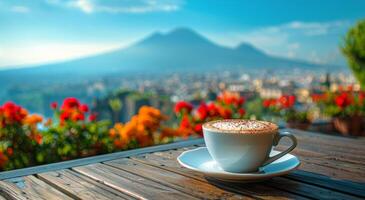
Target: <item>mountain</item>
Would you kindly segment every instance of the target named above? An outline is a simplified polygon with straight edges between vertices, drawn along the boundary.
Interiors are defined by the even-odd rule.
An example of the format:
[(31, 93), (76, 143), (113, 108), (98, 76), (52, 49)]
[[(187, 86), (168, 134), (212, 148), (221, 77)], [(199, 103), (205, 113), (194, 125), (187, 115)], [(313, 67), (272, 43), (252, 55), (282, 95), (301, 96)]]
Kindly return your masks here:
[(31, 77), (38, 80), (63, 78), (61, 80), (90, 77), (94, 76), (99, 77), (103, 75), (123, 73), (160, 73), (182, 71), (200, 71), (230, 69), (236, 69), (241, 68), (249, 70), (256, 69), (290, 69), (297, 68), (318, 69), (324, 66), (322, 66), (302, 61), (292, 60), (284, 58), (274, 57), (266, 54), (249, 44), (243, 43), (235, 48), (231, 48), (220, 46), (207, 39), (201, 35), (190, 29), (184, 28), (179, 28), (165, 34), (161, 33), (155, 33), (129, 47), (101, 54), (73, 60), (28, 68), (16, 69), (0, 71), (0, 81), (8, 83), (18, 80), (25, 81)]

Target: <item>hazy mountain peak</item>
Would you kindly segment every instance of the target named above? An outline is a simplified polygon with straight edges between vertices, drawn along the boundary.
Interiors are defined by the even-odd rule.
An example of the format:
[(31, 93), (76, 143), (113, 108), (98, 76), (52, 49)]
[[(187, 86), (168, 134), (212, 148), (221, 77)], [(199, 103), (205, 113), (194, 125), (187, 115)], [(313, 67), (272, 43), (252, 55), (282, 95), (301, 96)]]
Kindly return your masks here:
[(197, 36), (201, 37), (198, 33), (193, 30), (189, 28), (183, 27), (179, 27), (177, 28), (176, 28), (167, 33), (167, 35), (188, 35), (193, 37), (197, 37)]
[(211, 46), (214, 45), (214, 44), (203, 36), (191, 29), (183, 27), (178, 28), (174, 29), (173, 30), (164, 34), (163, 34), (159, 32), (154, 33), (145, 39), (140, 42), (139, 41), (139, 45), (167, 45), (165, 44), (172, 45), (187, 45), (191, 44), (196, 45), (202, 45), (206, 46), (207, 45)]
[(265, 55), (265, 53), (264, 53), (252, 45), (248, 43), (243, 42), (239, 44), (235, 49), (235, 50), (243, 53), (247, 53), (259, 55)]

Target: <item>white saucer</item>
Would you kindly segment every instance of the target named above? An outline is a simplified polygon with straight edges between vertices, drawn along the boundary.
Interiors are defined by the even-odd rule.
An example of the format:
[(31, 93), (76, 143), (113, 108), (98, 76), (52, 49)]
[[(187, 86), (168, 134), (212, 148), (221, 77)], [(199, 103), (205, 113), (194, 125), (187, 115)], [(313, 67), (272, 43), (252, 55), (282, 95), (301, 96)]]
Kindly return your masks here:
[[(270, 164), (260, 168), (258, 173), (234, 173), (223, 171), (219, 166), (212, 158), (209, 153), (206, 147), (201, 147), (195, 149), (186, 151), (181, 154), (177, 159), (182, 166), (195, 171), (200, 172), (206, 175), (206, 176), (221, 180), (233, 182), (251, 182), (260, 181), (274, 177), (286, 174), (295, 169), (300, 165), (300, 161), (295, 155), (287, 154), (279, 159)], [(271, 156), (281, 152), (273, 150), (271, 153)]]

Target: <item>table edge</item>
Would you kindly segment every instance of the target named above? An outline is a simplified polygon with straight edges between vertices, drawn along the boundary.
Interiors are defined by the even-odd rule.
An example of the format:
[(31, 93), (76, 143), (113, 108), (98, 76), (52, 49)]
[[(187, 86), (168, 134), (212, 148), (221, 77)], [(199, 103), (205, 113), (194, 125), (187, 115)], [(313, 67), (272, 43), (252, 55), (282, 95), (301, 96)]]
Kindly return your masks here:
[(24, 176), (30, 175), (52, 171), (70, 168), (85, 165), (103, 162), (133, 156), (140, 154), (150, 153), (158, 151), (164, 151), (169, 150), (191, 146), (195, 145), (204, 144), (204, 138), (199, 138), (197, 139), (193, 139), (180, 141), (166, 144), (147, 147), (117, 152), (77, 159), (48, 164), (30, 167), (7, 171), (0, 172), (0, 180), (12, 179)]

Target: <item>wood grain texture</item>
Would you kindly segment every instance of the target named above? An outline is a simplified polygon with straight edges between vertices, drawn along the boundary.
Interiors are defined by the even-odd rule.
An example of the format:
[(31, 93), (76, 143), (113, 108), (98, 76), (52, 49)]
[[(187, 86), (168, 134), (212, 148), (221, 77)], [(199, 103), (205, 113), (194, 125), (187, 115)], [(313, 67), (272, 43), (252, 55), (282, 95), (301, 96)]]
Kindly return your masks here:
[(325, 188), (319, 187), (315, 185), (304, 183), (300, 181), (295, 181), (280, 177), (276, 177), (267, 181), (262, 184), (269, 185), (277, 189), (295, 193), (299, 195), (305, 196), (309, 198), (318, 199), (345, 199), (343, 200), (352, 199), (363, 199), (358, 197), (351, 195), (346, 194), (329, 189)]
[[(304, 173), (298, 169), (295, 174), (295, 171), (292, 176), (287, 176), (296, 181), (303, 183), (303, 187), (295, 194), (304, 195), (308, 187), (312, 187), (305, 184), (311, 184), (316, 186), (314, 187), (322, 187), (319, 194), (332, 194), (340, 196), (349, 197), (363, 197), (363, 192), (365, 188), (364, 184), (351, 183), (347, 181), (340, 181), (332, 179), (332, 178), (314, 174), (310, 173)], [(184, 151), (189, 148), (182, 149), (162, 152), (158, 152), (141, 156), (133, 157), (135, 159), (151, 163), (155, 165), (159, 165), (171, 167), (180, 167), (174, 160), (180, 153)], [(190, 170), (186, 173), (194, 174), (194, 176), (201, 176), (200, 173), (197, 173)], [(185, 171), (186, 169), (175, 169), (178, 172)], [(353, 196), (348, 196), (347, 194), (351, 194)], [(266, 186), (272, 187), (270, 184)], [(289, 189), (285, 191), (291, 192)], [(326, 196), (318, 196), (321, 198)], [(288, 180), (289, 183), (293, 181)], [(313, 198), (310, 195), (309, 198)], [(354, 173), (351, 175), (354, 176)], [(279, 182), (282, 183), (282, 181)]]
[(223, 190), (212, 185), (206, 182), (187, 177), (180, 174), (165, 170), (161, 168), (148, 165), (129, 159), (119, 159), (104, 163), (105, 164), (115, 167), (119, 169), (127, 171), (152, 180), (161, 184), (171, 187), (199, 198), (210, 199), (228, 199), (226, 198), (235, 199), (242, 199), (244, 196)]
[[(355, 152), (357, 153), (342, 152), (342, 149), (351, 149), (345, 146), (351, 146), (351, 141), (357, 141), (354, 143), (365, 145), (365, 140), (361, 139), (358, 140), (346, 138), (330, 136), (325, 136), (321, 137), (321, 134), (313, 136), (313, 134), (308, 132), (293, 132), (298, 139), (298, 144), (297, 148), (293, 150), (292, 154), (298, 156), (302, 163), (299, 169), (328, 176), (336, 179), (349, 180), (357, 182), (365, 183), (365, 154), (362, 147)], [(274, 148), (277, 150), (285, 150), (291, 143), (283, 140), (278, 147)], [(332, 145), (333, 141), (337, 141), (338, 145), (340, 139), (344, 140), (341, 147), (334, 146)]]
[(74, 170), (82, 174), (100, 182), (108, 186), (127, 194), (136, 198), (143, 199), (197, 199), (197, 198), (167, 186), (163, 185), (140, 176), (123, 171), (107, 165), (101, 164), (94, 164), (90, 165), (79, 167), (74, 168)]
[(134, 199), (132, 197), (106, 186), (80, 174), (71, 170), (59, 170), (61, 171), (48, 172), (36, 175), (37, 177), (52, 186), (75, 199), (82, 199), (86, 200), (93, 199)]
[(364, 198), (365, 200), (365, 184), (360, 184), (347, 181), (344, 181), (334, 180), (330, 177), (325, 176), (317, 174), (315, 174), (300, 170), (297, 170), (285, 176), (285, 177), (298, 181), (326, 188), (344, 193), (353, 195)]
[(293, 194), (289, 192), (282, 191), (265, 186), (260, 183), (240, 184), (231, 184), (224, 182), (212, 179), (207, 179), (203, 174), (181, 167), (176, 160), (176, 156), (182, 152), (179, 150), (170, 150), (172, 151), (159, 152), (133, 157), (131, 158), (137, 161), (166, 170), (188, 177), (193, 178), (200, 181), (208, 182), (211, 184), (224, 190), (227, 190), (235, 193), (252, 196), (256, 198), (263, 199), (304, 199), (306, 198), (299, 195)]
[(60, 200), (65, 199), (63, 200), (72, 199), (70, 197), (50, 186), (42, 181), (33, 176), (26, 176), (28, 177), (24, 177), (22, 182), (14, 183), (3, 181), (0, 182), (0, 191), (1, 195), (2, 195), (8, 199), (40, 199), (47, 200), (51, 199)]

